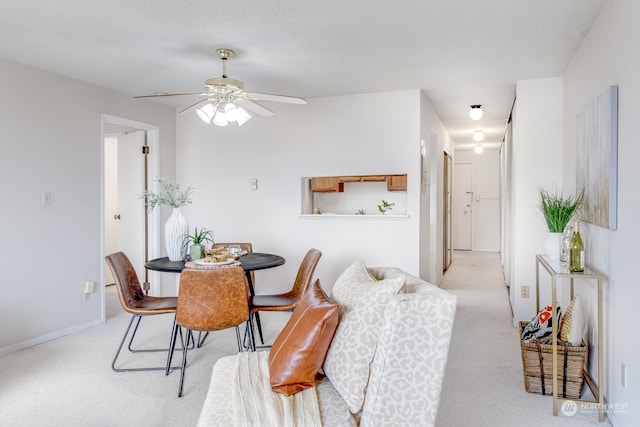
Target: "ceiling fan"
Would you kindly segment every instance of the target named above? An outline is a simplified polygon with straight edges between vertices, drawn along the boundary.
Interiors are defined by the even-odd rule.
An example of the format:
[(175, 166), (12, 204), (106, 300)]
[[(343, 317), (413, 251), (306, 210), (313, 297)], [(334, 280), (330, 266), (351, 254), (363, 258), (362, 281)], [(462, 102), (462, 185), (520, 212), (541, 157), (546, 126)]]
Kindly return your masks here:
[(213, 123), (219, 126), (225, 126), (230, 122), (235, 122), (241, 125), (251, 118), (250, 112), (265, 117), (273, 116), (274, 112), (254, 101), (280, 102), (294, 104), (307, 104), (306, 99), (290, 96), (244, 91), (244, 82), (236, 79), (229, 78), (226, 73), (226, 61), (236, 53), (232, 49), (220, 48), (215, 52), (222, 61), (222, 76), (211, 78), (204, 82), (206, 92), (176, 93), (135, 96), (135, 98), (146, 98), (176, 96), (199, 96), (205, 98), (181, 110), (179, 114), (187, 113), (195, 110), (200, 118), (206, 123)]

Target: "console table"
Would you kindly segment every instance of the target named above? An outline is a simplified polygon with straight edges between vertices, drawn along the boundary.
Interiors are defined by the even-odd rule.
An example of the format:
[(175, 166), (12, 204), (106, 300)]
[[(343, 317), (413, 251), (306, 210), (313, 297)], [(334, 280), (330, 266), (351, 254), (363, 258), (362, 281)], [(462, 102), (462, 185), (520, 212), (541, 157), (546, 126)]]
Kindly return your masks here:
[[(600, 389), (604, 386), (603, 351), (603, 329), (602, 276), (586, 265), (584, 272), (570, 272), (567, 266), (560, 263), (559, 259), (551, 259), (545, 255), (537, 254), (536, 259), (536, 313), (540, 310), (539, 274), (541, 265), (551, 277), (552, 305), (552, 353), (553, 416), (558, 416), (558, 405), (562, 401), (597, 403), (600, 423), (604, 421), (605, 413), (604, 396)], [(574, 279), (588, 279), (597, 281), (597, 320), (598, 328), (597, 351), (598, 358), (597, 375), (598, 385), (595, 384), (587, 369), (583, 368), (586, 381), (596, 401), (577, 399), (565, 399), (558, 396), (558, 386), (557, 381), (558, 369), (557, 346), (558, 329), (556, 307), (557, 300), (556, 289), (558, 279), (569, 279), (571, 298), (574, 298)]]

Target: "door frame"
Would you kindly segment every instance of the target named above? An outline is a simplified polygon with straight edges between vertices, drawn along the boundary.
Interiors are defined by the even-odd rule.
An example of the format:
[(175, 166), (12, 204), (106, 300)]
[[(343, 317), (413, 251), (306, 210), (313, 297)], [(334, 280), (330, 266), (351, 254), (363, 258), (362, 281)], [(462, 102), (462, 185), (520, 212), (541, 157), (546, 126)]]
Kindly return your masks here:
[(452, 239), (452, 218), (453, 164), (453, 158), (445, 149), (444, 153), (443, 172), (444, 181), (443, 196), (443, 274), (449, 267), (453, 258)]
[[(159, 130), (158, 126), (121, 117), (105, 114), (101, 114), (101, 121), (101, 203), (100, 226), (101, 246), (100, 251), (101, 255), (100, 270), (101, 278), (100, 295), (102, 303), (101, 312), (101, 321), (104, 323), (106, 319), (105, 276), (105, 220), (105, 140), (106, 128), (108, 124), (130, 127), (146, 131), (146, 144), (149, 148), (146, 171), (148, 184), (150, 187), (154, 176), (160, 176), (159, 147)], [(156, 258), (160, 256), (161, 249), (160, 240), (160, 213), (157, 208), (148, 218), (147, 229), (148, 227), (148, 254), (150, 259)], [(157, 282), (155, 280), (150, 283)]]

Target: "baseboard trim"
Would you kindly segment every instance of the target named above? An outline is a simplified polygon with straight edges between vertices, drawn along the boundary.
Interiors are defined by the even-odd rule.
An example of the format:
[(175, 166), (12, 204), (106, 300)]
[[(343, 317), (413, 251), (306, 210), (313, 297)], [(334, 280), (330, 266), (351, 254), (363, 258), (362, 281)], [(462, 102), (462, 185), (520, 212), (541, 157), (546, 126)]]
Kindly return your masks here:
[(65, 336), (74, 333), (105, 323), (98, 319), (97, 319), (92, 321), (74, 326), (24, 341), (4, 347), (0, 348), (0, 357), (14, 352)]

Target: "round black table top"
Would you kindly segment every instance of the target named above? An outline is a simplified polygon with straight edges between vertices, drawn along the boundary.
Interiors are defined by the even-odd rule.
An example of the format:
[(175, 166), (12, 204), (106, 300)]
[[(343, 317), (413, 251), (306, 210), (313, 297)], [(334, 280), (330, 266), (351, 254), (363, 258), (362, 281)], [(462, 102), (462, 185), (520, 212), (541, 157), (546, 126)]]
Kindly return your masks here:
[[(284, 257), (278, 255), (266, 253), (252, 252), (240, 257), (241, 267), (246, 271), (253, 271), (270, 268), (282, 265), (286, 262)], [(145, 263), (145, 268), (151, 270), (165, 272), (169, 272), (180, 273), (185, 267), (185, 261), (170, 261), (168, 257), (156, 258)]]

